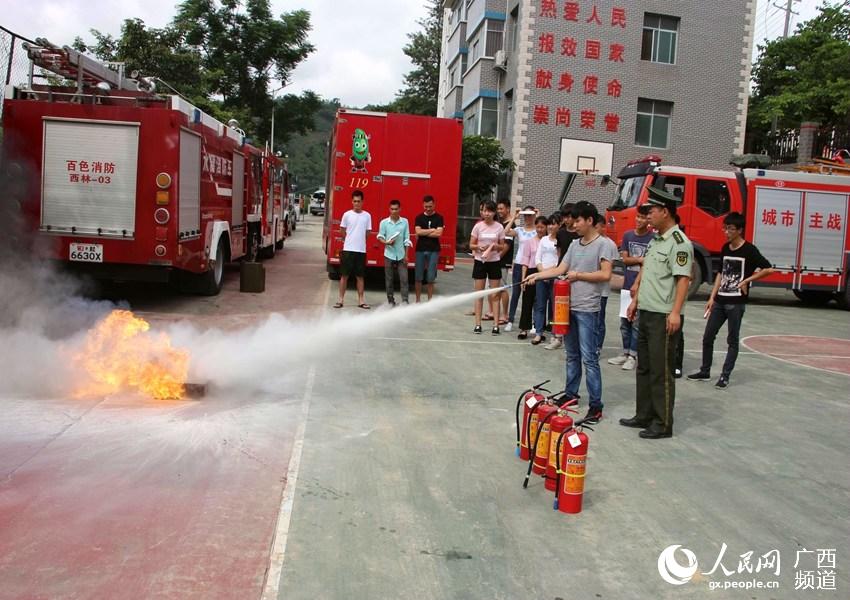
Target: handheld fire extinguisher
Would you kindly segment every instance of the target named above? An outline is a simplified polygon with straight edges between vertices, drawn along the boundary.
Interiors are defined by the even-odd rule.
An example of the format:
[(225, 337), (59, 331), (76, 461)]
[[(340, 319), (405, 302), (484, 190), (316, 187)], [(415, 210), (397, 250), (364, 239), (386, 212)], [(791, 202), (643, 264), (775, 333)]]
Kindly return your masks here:
[(545, 484), (545, 488), (551, 491), (555, 491), (557, 486), (556, 480), (557, 474), (557, 444), (561, 434), (565, 431), (572, 429), (574, 425), (573, 419), (568, 413), (575, 413), (579, 412), (568, 407), (577, 404), (578, 400), (574, 398), (564, 404), (555, 416), (550, 420), (550, 434), (549, 455), (547, 464), (544, 475)]
[[(541, 392), (551, 393), (546, 389), (542, 387), (551, 380), (546, 380), (524, 391), (518, 398), (516, 408), (516, 424), (517, 430), (516, 453), (522, 460), (529, 460), (528, 422), (530, 414), (545, 397)], [(521, 405), (523, 408), (522, 420), (520, 422), (520, 409)]]
[[(573, 514), (581, 512), (586, 471), (586, 464), (589, 442), (589, 437), (584, 433), (583, 429), (594, 430), (580, 421), (571, 429), (561, 433), (556, 443), (556, 485), (553, 509), (566, 513)], [(566, 441), (561, 452), (562, 442), (566, 437)]]
[(554, 283), (554, 304), (552, 326), (552, 331), (553, 335), (566, 336), (569, 330), (570, 302), (570, 282), (566, 279), (557, 278)]
[(559, 406), (556, 401), (566, 393), (560, 392), (547, 398), (545, 402), (539, 404), (530, 417), (529, 424), (536, 415), (536, 426), (533, 430), (529, 425), (529, 441), (533, 440), (533, 447), (528, 468), (522, 488), (526, 488), (532, 471), (537, 474), (543, 475), (548, 464), (550, 429), (549, 421), (559, 412)]

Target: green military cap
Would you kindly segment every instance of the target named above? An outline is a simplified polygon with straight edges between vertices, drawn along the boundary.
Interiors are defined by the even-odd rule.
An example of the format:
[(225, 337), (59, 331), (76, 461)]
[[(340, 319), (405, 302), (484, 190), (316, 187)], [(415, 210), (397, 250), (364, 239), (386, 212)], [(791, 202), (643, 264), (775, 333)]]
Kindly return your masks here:
[(648, 194), (648, 199), (646, 204), (650, 206), (657, 206), (667, 208), (671, 213), (675, 213), (678, 203), (678, 198), (669, 193), (665, 190), (651, 186), (647, 188)]

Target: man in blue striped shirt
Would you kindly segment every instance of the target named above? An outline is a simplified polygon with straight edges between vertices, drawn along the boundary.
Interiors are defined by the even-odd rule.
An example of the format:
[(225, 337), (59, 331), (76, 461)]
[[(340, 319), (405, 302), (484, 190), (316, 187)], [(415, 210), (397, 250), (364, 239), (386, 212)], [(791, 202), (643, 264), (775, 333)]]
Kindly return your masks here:
[(411, 246), (408, 220), (400, 216), (400, 201), (394, 198), (390, 203), (390, 216), (382, 220), (380, 224), (377, 239), (385, 245), (384, 253), (385, 271), (385, 284), (388, 301), (391, 306), (395, 306), (394, 293), (394, 274), (397, 270), (399, 276), (401, 296), (404, 304), (409, 304), (407, 253), (407, 248)]

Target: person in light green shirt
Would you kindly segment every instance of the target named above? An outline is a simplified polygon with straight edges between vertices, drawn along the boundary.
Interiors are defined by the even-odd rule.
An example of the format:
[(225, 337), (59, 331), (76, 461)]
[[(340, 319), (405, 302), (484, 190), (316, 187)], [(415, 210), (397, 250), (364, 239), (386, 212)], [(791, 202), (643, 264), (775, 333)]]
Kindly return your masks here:
[(675, 397), (675, 382), (672, 371), (681, 324), (681, 314), (692, 274), (693, 256), (693, 245), (675, 223), (677, 199), (665, 191), (649, 186), (647, 203), (650, 207), (648, 218), (657, 234), (648, 246), (641, 270), (634, 285), (637, 291), (627, 311), (628, 318), (633, 320), (638, 310), (638, 357), (636, 373), (636, 413), (633, 418), (619, 420), (622, 426), (644, 428), (638, 435), (645, 439), (672, 438), (673, 412)]
[(378, 241), (384, 244), (385, 284), (388, 302), (391, 306), (395, 306), (394, 293), (394, 273), (398, 272), (402, 302), (405, 304), (409, 304), (407, 250), (412, 244), (410, 239), (409, 224), (406, 218), (400, 217), (400, 208), (401, 204), (399, 200), (393, 199), (390, 203), (390, 216), (381, 221), (377, 237)]

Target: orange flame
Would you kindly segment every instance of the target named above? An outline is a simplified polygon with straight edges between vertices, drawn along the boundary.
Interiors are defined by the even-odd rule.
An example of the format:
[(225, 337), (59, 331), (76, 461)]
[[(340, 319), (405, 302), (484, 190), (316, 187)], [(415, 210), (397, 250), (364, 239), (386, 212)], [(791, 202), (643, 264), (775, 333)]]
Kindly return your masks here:
[(74, 359), (89, 377), (91, 382), (80, 394), (108, 394), (130, 389), (138, 390), (155, 399), (178, 399), (184, 396), (184, 383), (188, 375), (189, 354), (185, 350), (173, 348), (168, 335), (162, 332), (157, 334), (149, 333), (150, 324), (126, 310), (114, 310), (92, 330), (88, 334), (80, 351), (74, 355)]

